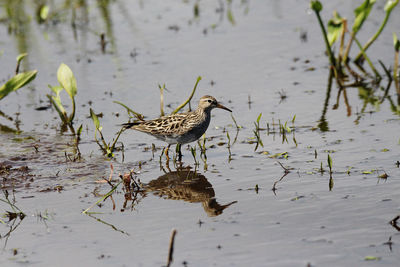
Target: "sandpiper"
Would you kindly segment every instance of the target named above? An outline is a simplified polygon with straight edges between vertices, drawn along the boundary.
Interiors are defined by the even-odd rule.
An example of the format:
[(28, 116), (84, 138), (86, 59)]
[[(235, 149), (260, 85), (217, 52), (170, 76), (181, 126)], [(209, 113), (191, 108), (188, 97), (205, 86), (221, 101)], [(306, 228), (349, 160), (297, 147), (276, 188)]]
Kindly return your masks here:
[(201, 137), (206, 131), (209, 125), (211, 118), (211, 110), (215, 108), (220, 108), (232, 112), (230, 109), (221, 104), (212, 96), (207, 95), (200, 98), (197, 109), (191, 112), (179, 113), (161, 117), (156, 119), (144, 121), (139, 121), (122, 124), (126, 129), (130, 128), (136, 130), (149, 134), (169, 144), (165, 152), (168, 159), (168, 149), (173, 144), (179, 144), (181, 145), (195, 141)]

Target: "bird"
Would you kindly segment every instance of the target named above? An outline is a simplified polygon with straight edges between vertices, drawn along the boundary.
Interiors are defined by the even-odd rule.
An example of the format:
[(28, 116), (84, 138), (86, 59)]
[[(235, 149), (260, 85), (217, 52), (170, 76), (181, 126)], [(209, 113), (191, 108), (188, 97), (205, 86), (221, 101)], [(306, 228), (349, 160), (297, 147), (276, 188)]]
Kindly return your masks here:
[(168, 153), (170, 146), (174, 144), (179, 145), (190, 143), (199, 139), (206, 131), (210, 123), (211, 117), (211, 111), (215, 108), (219, 108), (231, 112), (233, 111), (224, 106), (216, 100), (213, 96), (207, 95), (200, 98), (197, 109), (193, 111), (189, 112), (172, 114), (155, 119), (143, 121), (138, 121), (121, 124), (126, 129), (131, 129), (146, 133), (169, 144), (164, 153), (169, 160)]

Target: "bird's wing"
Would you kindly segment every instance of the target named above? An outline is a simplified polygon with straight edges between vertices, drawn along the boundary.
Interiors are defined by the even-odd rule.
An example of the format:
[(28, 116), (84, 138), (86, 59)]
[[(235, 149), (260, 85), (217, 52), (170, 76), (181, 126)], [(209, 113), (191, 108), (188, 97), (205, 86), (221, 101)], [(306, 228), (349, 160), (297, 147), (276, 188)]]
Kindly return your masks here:
[(182, 130), (182, 126), (187, 116), (187, 113), (180, 113), (161, 117), (157, 119), (145, 121), (139, 124), (132, 127), (133, 129), (144, 132), (156, 135), (161, 133), (163, 135), (171, 135), (178, 134)]

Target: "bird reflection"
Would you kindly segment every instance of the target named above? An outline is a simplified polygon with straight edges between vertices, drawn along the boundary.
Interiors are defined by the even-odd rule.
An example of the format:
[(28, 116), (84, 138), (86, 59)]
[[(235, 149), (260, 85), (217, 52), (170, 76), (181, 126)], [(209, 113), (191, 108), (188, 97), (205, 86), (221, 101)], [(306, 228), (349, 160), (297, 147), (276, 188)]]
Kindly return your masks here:
[(215, 191), (205, 176), (195, 171), (190, 170), (190, 167), (181, 167), (174, 171), (170, 170), (163, 175), (145, 185), (145, 192), (152, 192), (156, 195), (169, 199), (182, 200), (193, 203), (201, 202), (205, 211), (210, 218), (222, 214), (224, 209), (237, 202), (235, 201), (224, 205), (220, 205), (215, 198)]

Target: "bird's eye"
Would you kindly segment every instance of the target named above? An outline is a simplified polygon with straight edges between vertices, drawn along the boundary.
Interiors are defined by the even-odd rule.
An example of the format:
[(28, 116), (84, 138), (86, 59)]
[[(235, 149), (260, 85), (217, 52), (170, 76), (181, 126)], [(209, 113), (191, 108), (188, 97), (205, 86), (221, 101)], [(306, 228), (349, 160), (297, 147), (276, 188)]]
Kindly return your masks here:
[(208, 101), (207, 99), (208, 103), (212, 103), (212, 100), (208, 99)]

